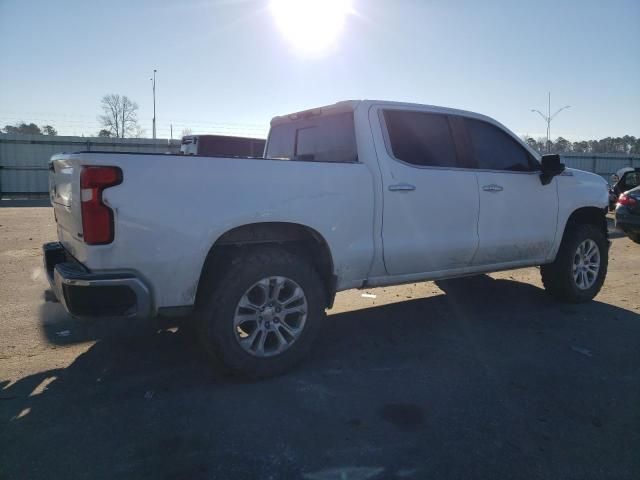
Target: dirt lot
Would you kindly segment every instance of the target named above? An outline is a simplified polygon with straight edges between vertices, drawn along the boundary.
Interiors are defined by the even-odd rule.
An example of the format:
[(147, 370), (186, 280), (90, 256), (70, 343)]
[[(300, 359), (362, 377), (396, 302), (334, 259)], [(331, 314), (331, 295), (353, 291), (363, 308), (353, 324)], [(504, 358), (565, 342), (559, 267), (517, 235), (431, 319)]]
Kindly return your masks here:
[(145, 328), (121, 322), (84, 323), (69, 319), (59, 304), (48, 301), (39, 247), (56, 237), (50, 208), (0, 207), (0, 478), (190, 478), (269, 479), (461, 478), (640, 479), (640, 247), (613, 230), (610, 269), (605, 287), (595, 301), (582, 305), (555, 304), (542, 290), (537, 268), (466, 279), (340, 294), (311, 357), (298, 370), (280, 378), (254, 383), (223, 378), (212, 372), (187, 335), (175, 331), (145, 332)]

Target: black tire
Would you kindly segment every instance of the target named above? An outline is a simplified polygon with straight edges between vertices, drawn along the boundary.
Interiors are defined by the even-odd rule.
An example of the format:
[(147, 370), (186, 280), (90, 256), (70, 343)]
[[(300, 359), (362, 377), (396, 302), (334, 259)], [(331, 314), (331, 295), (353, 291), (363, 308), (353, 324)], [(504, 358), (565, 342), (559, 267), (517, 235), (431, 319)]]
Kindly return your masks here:
[[(326, 306), (324, 288), (320, 277), (309, 260), (304, 255), (276, 246), (267, 245), (263, 246), (241, 248), (229, 259), (223, 271), (214, 278), (205, 279), (205, 285), (198, 303), (195, 317), (199, 340), (215, 365), (222, 366), (229, 372), (255, 379), (276, 376), (289, 371), (308, 354), (320, 329)], [(243, 296), (252, 286), (263, 279), (274, 276), (285, 277), (295, 282), (303, 290), (307, 305), (305, 323), (297, 339), (284, 352), (268, 357), (258, 357), (251, 354), (241, 347), (234, 330), (233, 320), (238, 304)]]
[[(593, 299), (599, 292), (605, 280), (608, 264), (608, 242), (602, 230), (593, 224), (574, 224), (567, 227), (555, 261), (551, 264), (541, 265), (541, 271), (542, 281), (545, 288), (552, 296), (561, 301), (572, 303), (581, 303)], [(594, 283), (587, 289), (579, 289), (573, 273), (574, 259), (578, 248), (584, 241), (589, 239), (596, 243), (599, 249), (600, 257), (600, 266)]]
[(634, 232), (632, 233), (628, 233), (627, 236), (634, 242), (640, 244), (640, 233), (638, 232)]

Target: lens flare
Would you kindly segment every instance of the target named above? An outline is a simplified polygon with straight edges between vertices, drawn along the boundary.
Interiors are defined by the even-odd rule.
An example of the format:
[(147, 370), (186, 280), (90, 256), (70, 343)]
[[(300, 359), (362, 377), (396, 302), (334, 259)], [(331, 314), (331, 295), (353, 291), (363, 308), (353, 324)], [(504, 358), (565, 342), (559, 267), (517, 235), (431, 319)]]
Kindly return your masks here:
[(352, 12), (352, 0), (271, 0), (270, 9), (277, 26), (294, 48), (301, 51), (313, 54), (325, 51), (337, 42), (344, 27), (347, 15)]

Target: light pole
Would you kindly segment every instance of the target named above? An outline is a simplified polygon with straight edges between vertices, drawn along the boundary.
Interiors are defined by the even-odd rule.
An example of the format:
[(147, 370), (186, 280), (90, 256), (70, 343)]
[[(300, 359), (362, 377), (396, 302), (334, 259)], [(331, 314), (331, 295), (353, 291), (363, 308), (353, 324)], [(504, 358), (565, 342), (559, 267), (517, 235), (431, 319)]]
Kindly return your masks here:
[(155, 97), (156, 81), (156, 74), (157, 70), (155, 68), (153, 71), (153, 78), (150, 79), (152, 83), (153, 99), (153, 121), (152, 125), (153, 139), (156, 139), (156, 101)]
[(531, 112), (537, 113), (544, 119), (547, 124), (547, 152), (550, 153), (550, 145), (551, 147), (550, 138), (550, 129), (551, 121), (562, 111), (571, 107), (568, 105), (565, 106), (556, 111), (552, 116), (551, 111), (551, 107), (550, 92), (548, 92), (548, 114), (546, 115), (539, 111), (540, 110), (532, 109)]

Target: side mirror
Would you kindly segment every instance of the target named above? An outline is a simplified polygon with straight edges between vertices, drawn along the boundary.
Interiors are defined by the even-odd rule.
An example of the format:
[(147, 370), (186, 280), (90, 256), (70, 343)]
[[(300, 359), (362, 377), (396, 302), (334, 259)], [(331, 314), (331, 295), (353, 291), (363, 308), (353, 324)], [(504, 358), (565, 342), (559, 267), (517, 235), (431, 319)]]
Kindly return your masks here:
[(557, 154), (548, 154), (542, 156), (541, 165), (541, 170), (542, 172), (540, 176), (541, 182), (544, 186), (545, 185), (549, 184), (554, 176), (560, 175), (565, 169), (565, 165), (560, 162), (560, 156)]

